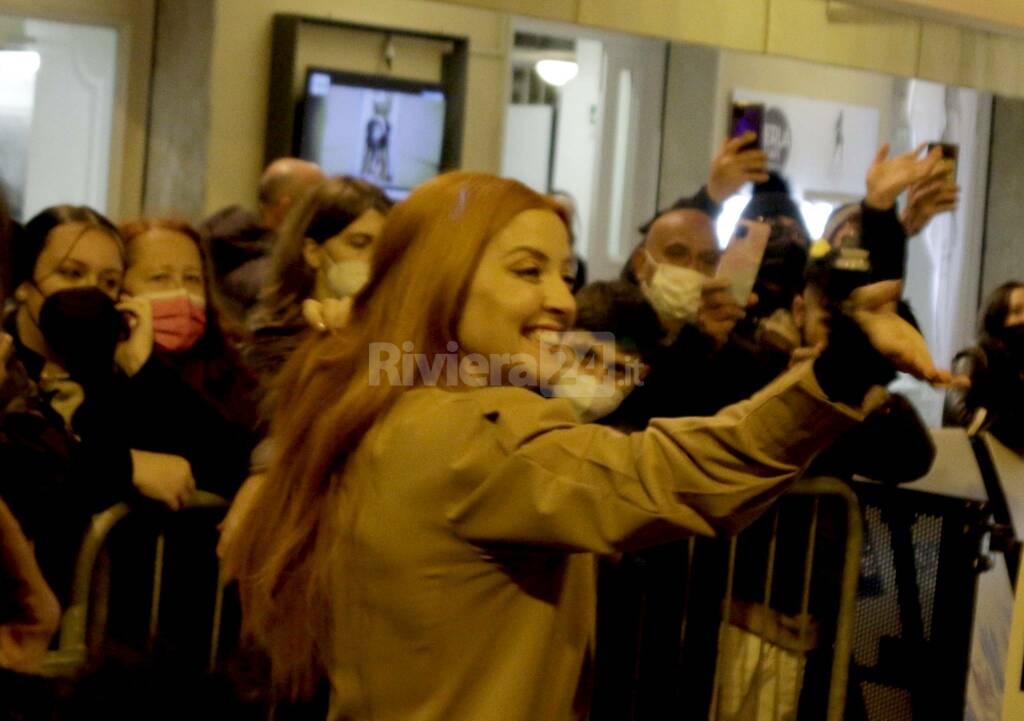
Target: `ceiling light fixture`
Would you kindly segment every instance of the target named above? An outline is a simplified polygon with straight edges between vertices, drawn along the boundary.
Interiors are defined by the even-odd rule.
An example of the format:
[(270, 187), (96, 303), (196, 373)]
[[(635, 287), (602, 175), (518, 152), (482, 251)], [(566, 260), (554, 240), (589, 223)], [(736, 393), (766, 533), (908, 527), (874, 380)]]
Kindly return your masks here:
[(0, 76), (12, 78), (27, 78), (35, 75), (39, 69), (41, 61), (39, 53), (33, 50), (0, 49)]
[(571, 81), (578, 75), (579, 67), (576, 62), (567, 60), (549, 59), (545, 59), (536, 62), (536, 70), (543, 81), (555, 87), (562, 87)]

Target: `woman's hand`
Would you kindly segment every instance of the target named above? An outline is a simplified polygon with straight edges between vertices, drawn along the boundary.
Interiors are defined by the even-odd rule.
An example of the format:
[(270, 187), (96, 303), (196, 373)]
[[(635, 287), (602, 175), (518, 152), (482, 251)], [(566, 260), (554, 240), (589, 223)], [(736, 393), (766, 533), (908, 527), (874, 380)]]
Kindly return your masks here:
[(133, 465), (133, 482), (140, 495), (165, 503), (171, 510), (179, 510), (197, 490), (189, 462), (180, 456), (131, 449)]
[(901, 291), (901, 281), (889, 280), (857, 288), (844, 304), (843, 309), (862, 329), (875, 349), (891, 362), (896, 369), (937, 386), (944, 386), (961, 383), (963, 379), (955, 379), (948, 371), (936, 369), (923, 336), (895, 312)]
[(865, 200), (867, 205), (878, 210), (888, 210), (893, 207), (898, 196), (909, 187), (929, 177), (941, 159), (941, 148), (937, 147), (924, 157), (919, 159), (921, 152), (927, 145), (922, 144), (913, 151), (889, 158), (890, 145), (886, 143), (881, 146), (867, 174), (867, 194)]
[(133, 376), (146, 364), (152, 352), (154, 341), (154, 332), (152, 306), (149, 298), (124, 296), (116, 308), (127, 316), (130, 330), (130, 337), (118, 345), (115, 354), (115, 363), (129, 376)]
[(303, 302), (302, 309), (303, 316), (309, 326), (321, 332), (327, 332), (343, 328), (347, 323), (351, 312), (352, 300), (351, 297), (343, 299), (327, 298), (323, 300), (308, 299)]

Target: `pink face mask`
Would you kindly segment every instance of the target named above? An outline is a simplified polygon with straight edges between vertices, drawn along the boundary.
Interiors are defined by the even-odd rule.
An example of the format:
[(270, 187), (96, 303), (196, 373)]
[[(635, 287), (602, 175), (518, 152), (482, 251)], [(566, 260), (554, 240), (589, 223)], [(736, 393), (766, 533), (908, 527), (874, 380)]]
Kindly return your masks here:
[(189, 293), (184, 288), (176, 290), (144, 294), (151, 301), (154, 326), (154, 341), (159, 348), (171, 353), (178, 353), (188, 350), (202, 337), (206, 327), (205, 299), (201, 296)]

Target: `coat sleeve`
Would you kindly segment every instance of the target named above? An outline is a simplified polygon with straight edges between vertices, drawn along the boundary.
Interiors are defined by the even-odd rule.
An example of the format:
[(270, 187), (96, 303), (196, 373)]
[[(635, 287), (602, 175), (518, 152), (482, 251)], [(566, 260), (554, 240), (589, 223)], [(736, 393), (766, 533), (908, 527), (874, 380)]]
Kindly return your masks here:
[(855, 474), (883, 483), (904, 483), (914, 481), (926, 475), (932, 467), (936, 453), (936, 448), (926, 425), (910, 402), (903, 396), (894, 393), (885, 403), (868, 415), (864, 422), (833, 445), (815, 461), (813, 470), (816, 474), (833, 475), (846, 478)]
[(141, 371), (129, 380), (122, 392), (128, 421), (123, 424), (123, 433), (132, 448), (181, 456), (188, 460), (199, 488), (228, 497), (232, 496), (248, 473), (250, 454), (255, 443), (251, 433), (241, 424), (235, 423), (221, 415), (217, 409), (171, 371), (152, 358)]
[(878, 281), (903, 278), (905, 274), (907, 247), (907, 240), (906, 232), (900, 221), (895, 207), (885, 211), (872, 208), (865, 201), (862, 205), (862, 243), (864, 248), (869, 250), (873, 281)]
[(481, 482), (452, 504), (447, 518), (459, 536), (479, 544), (511, 543), (606, 554), (658, 544), (689, 535), (733, 532), (751, 521), (798, 476), (816, 454), (863, 418), (858, 412), (829, 403), (818, 386), (809, 363), (780, 378), (751, 399), (729, 407), (710, 418), (654, 419), (645, 431), (627, 435), (597, 425), (573, 425), (564, 404), (521, 396), (522, 404), (488, 414), (507, 455), (483, 476)]
[[(974, 414), (977, 409), (976, 401), (977, 387), (984, 370), (981, 353), (976, 349), (972, 348), (960, 352), (955, 357), (952, 364), (951, 372), (957, 375), (964, 375), (971, 379), (971, 384), (970, 388), (954, 386), (947, 390), (944, 401), (943, 414), (943, 425), (967, 427), (971, 424)], [(969, 391), (975, 390), (974, 395)]]

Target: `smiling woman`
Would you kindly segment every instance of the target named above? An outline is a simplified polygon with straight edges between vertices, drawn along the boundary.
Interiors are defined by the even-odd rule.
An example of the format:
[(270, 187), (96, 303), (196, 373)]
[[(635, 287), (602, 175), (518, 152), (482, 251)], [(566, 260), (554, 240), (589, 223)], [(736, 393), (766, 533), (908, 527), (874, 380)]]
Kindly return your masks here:
[(392, 211), (377, 243), (369, 282), (355, 297), (347, 325), (306, 343), (288, 363), (280, 380), (280, 403), (272, 429), (279, 451), (226, 553), (226, 562), (238, 575), (247, 627), (269, 653), (275, 682), (296, 696), (309, 692), (322, 675), (332, 683), (331, 719), (416, 718), (428, 721), (568, 721), (587, 717), (595, 607), (595, 556), (740, 527), (761, 512), (815, 455), (860, 420), (868, 389), (892, 375), (886, 355), (920, 376), (941, 380), (927, 357), (912, 356), (918, 336), (886, 308), (896, 289), (875, 286), (856, 296), (819, 359), (784, 376), (750, 400), (708, 419), (656, 419), (645, 431), (629, 435), (579, 421), (568, 401), (550, 400), (502, 374), (485, 386), (443, 376), (435, 383), (385, 373), (373, 382), (371, 347), (382, 343), (428, 360), (446, 356), (533, 356), (533, 382), (542, 380), (544, 337), (569, 327), (574, 316), (566, 220), (550, 201), (512, 180), (455, 172), (428, 182)]
[[(523, 381), (534, 386), (539, 380), (552, 378), (559, 368), (543, 368), (539, 365), (552, 354), (543, 353), (545, 346), (555, 346), (550, 337), (565, 331), (571, 326), (575, 313), (575, 304), (571, 293), (574, 263), (565, 222), (553, 209), (526, 210), (516, 216), (487, 244), (470, 288), (458, 327), (458, 336), (464, 351), (495, 357), (507, 356), (526, 360), (526, 367), (516, 369), (527, 376)], [(529, 359), (538, 359), (532, 368)]]

